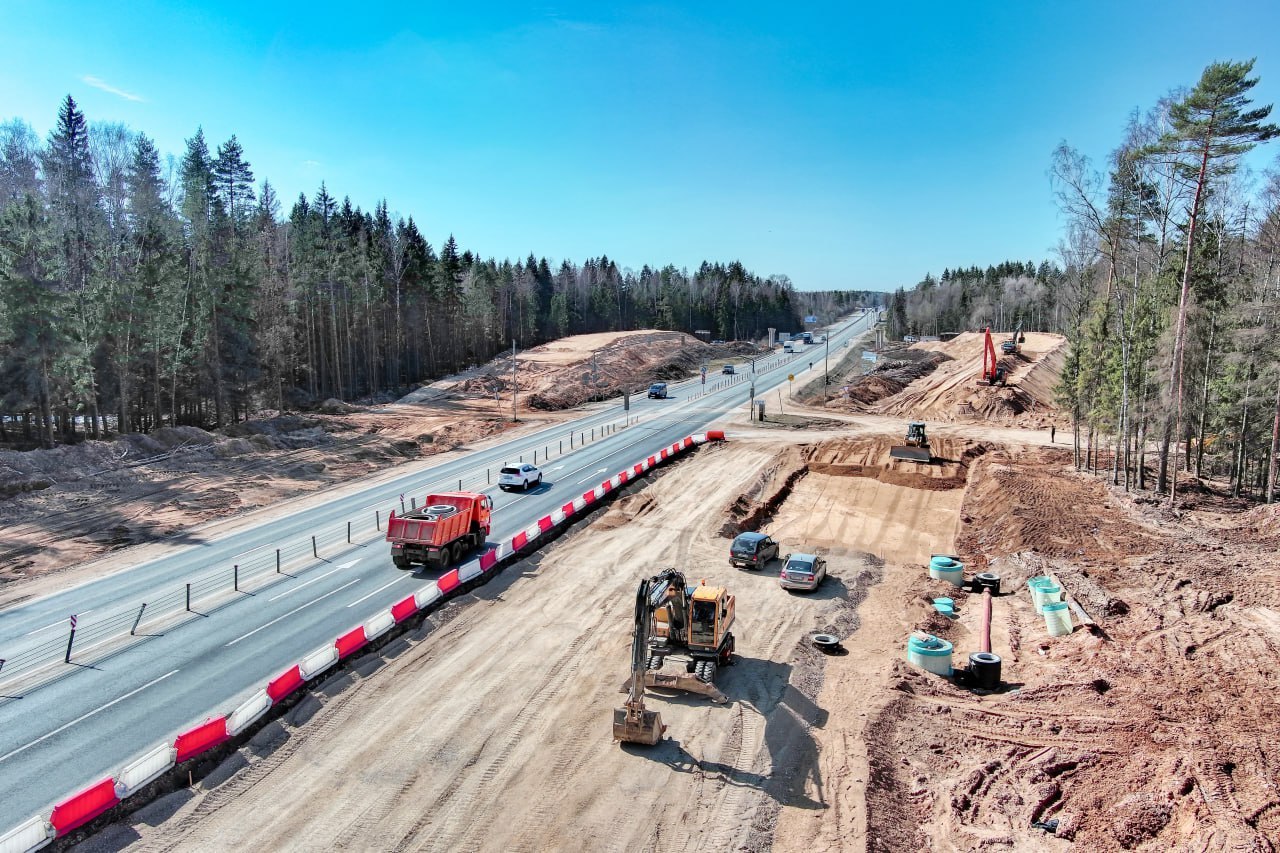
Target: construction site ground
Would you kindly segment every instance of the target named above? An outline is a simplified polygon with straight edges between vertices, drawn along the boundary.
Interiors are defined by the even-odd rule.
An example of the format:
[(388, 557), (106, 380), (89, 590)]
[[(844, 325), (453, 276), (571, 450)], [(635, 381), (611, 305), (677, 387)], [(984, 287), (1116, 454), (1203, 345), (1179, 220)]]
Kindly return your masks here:
[[(1280, 515), (1216, 496), (1211, 483), (1192, 488), (1177, 516), (1074, 469), (1068, 447), (1035, 425), (1056, 415), (1037, 384), (1052, 388), (1053, 340), (1036, 350), (1028, 334), (1028, 363), (1016, 377), (1043, 408), (989, 420), (978, 414), (1006, 389), (977, 389), (973, 347), (953, 347), (952, 360), (970, 365), (970, 381), (937, 367), (862, 409), (787, 401), (785, 428), (751, 424), (744, 410), (725, 420), (730, 442), (707, 447), (627, 490), (555, 543), (430, 617), (419, 629), (330, 680), (196, 783), (125, 816), (79, 846), (83, 849), (618, 850), (1272, 850), (1280, 833), (1280, 769), (1268, 745), (1280, 731), (1273, 709), (1280, 667)], [(658, 747), (619, 746), (609, 735), (629, 657), (632, 596), (640, 577), (676, 565), (692, 580), (728, 585), (738, 597), (738, 661), (717, 678), (728, 704), (651, 691), (646, 700), (670, 728)], [(912, 631), (926, 631), (954, 642), (958, 667), (978, 645), (980, 598), (925, 573), (931, 553), (955, 553), (971, 571), (999, 572), (1004, 592), (993, 601), (992, 649), (1003, 658), (1002, 689), (975, 691), (907, 665), (904, 646)], [(753, 573), (728, 567), (729, 537), (742, 528), (768, 531), (788, 550), (826, 553), (831, 576), (813, 595), (787, 593), (777, 585), (777, 566)], [(1096, 624), (1053, 639), (1026, 594), (1026, 578), (1052, 571)], [(889, 459), (913, 411), (894, 408), (900, 396), (926, 408), (934, 465)], [(809, 641), (817, 631), (841, 637), (842, 652), (823, 655)], [(934, 612), (935, 595), (955, 599), (955, 619)]]

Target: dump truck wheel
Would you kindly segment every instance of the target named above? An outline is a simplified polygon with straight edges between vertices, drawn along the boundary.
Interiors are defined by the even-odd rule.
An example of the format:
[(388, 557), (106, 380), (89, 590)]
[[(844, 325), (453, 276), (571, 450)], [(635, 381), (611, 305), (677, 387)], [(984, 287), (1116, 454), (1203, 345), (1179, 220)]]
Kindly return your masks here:
[(400, 569), (406, 569), (410, 567), (410, 563), (408, 559), (402, 555), (393, 555), (393, 564)]

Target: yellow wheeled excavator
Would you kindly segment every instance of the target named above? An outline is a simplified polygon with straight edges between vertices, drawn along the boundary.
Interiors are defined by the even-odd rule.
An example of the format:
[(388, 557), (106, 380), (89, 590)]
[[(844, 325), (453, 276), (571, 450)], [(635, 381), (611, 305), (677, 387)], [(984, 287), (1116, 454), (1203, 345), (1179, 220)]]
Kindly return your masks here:
[[(684, 575), (674, 569), (666, 569), (659, 574), (641, 581), (636, 592), (630, 678), (622, 690), (629, 695), (623, 707), (613, 711), (613, 732), (615, 740), (655, 746), (664, 731), (659, 712), (645, 709), (643, 696), (646, 687), (687, 691), (707, 696), (719, 704), (728, 700), (713, 684), (718, 667), (732, 663), (735, 641), (731, 628), (735, 617), (735, 597), (722, 587), (687, 586)], [(685, 674), (666, 674), (658, 672), (668, 656), (685, 660)]]

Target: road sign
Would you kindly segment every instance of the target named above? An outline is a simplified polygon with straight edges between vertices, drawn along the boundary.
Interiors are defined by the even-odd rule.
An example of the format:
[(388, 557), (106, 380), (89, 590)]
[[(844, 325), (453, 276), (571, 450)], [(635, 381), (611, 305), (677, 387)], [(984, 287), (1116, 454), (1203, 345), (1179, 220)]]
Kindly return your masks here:
[(795, 376), (793, 375), (795, 374), (788, 374), (788, 381), (794, 381)]
[(77, 627), (77, 616), (73, 614), (70, 617), (70, 626), (73, 631)]

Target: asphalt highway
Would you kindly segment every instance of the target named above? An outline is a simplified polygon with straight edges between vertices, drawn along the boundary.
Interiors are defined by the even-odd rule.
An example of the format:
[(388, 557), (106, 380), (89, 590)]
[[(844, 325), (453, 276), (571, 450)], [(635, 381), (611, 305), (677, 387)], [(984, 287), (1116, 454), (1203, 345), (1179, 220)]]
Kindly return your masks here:
[[(0, 611), (0, 656), (11, 662), (0, 670), (0, 833), (213, 714), (227, 712), (273, 676), (437, 576), (439, 572), (396, 570), (376, 521), (405, 502), (459, 486), (494, 496), (492, 542), (503, 541), (621, 470), (709, 424), (749, 400), (753, 376), (744, 364), (735, 378), (718, 375), (671, 384), (669, 400), (634, 399), (625, 413), (620, 400), (588, 406), (580, 418), (438, 462), (414, 463), (403, 473), (321, 503), (303, 499), (304, 509), (222, 535), (199, 536), (165, 556), (49, 596)], [(790, 371), (808, 379), (807, 363), (822, 371), (822, 344), (791, 356), (778, 354), (757, 360), (756, 397), (786, 384)], [(503, 493), (494, 484), (499, 466), (514, 459), (532, 460), (535, 452), (546, 481), (525, 493)], [(874, 311), (830, 330), (831, 359), (874, 324)], [(77, 639), (69, 665), (64, 662), (69, 613), (78, 615)], [(134, 636), (128, 632), (143, 601), (148, 604)], [(193, 586), (190, 612), (184, 604), (187, 583)], [(319, 533), (315, 558), (309, 537)], [(276, 572), (276, 548), (281, 550), (280, 573)], [(239, 565), (239, 591), (232, 576)]]

